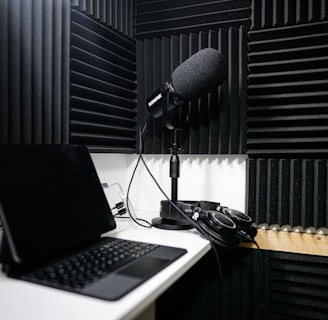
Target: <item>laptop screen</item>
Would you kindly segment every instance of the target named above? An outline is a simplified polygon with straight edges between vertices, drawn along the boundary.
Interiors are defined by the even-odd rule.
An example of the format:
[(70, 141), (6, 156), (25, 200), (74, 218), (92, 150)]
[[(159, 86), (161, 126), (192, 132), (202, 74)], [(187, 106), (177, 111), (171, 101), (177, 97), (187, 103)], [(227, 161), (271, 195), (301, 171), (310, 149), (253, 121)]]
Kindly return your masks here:
[(115, 228), (115, 222), (88, 150), (85, 146), (69, 145), (0, 145), (0, 217), (2, 221), (6, 238), (15, 262), (20, 263), (32, 262), (37, 259), (43, 258), (100, 236), (103, 233)]

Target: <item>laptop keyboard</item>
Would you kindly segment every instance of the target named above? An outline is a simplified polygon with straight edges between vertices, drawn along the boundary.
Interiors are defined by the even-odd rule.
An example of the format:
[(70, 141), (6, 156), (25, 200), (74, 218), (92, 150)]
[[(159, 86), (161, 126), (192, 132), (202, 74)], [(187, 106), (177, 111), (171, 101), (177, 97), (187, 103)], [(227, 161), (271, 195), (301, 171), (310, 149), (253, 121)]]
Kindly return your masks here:
[(27, 280), (44, 284), (69, 288), (74, 289), (78, 289), (83, 288), (89, 284), (94, 282), (98, 279), (105, 276), (109, 273), (157, 248), (158, 245), (119, 239), (108, 238), (108, 241), (96, 247), (80, 253), (61, 261), (29, 274), (24, 277)]

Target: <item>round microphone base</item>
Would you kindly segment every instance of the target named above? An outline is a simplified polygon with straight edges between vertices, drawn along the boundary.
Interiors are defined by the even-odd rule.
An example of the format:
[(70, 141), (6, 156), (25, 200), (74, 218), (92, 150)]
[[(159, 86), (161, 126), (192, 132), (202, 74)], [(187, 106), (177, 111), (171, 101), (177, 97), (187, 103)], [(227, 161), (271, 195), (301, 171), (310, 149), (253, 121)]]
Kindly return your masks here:
[(187, 221), (185, 220), (172, 220), (159, 217), (157, 217), (152, 219), (152, 226), (153, 226), (157, 228), (171, 230), (185, 230), (194, 228), (194, 226)]
[(174, 230), (183, 230), (195, 228), (192, 222), (188, 221), (181, 213), (176, 207), (178, 207), (182, 212), (182, 202), (175, 202), (175, 207), (172, 202), (173, 201), (163, 200), (162, 199), (160, 207), (160, 217), (157, 217), (152, 220), (152, 225), (157, 228), (163, 229)]

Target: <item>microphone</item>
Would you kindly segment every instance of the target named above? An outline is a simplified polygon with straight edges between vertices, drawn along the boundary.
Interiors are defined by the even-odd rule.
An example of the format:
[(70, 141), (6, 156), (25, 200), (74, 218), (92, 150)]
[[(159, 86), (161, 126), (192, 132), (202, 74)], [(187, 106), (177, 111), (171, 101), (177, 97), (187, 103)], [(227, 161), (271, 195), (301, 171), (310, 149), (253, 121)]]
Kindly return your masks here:
[(176, 107), (180, 106), (186, 101), (195, 99), (217, 87), (227, 79), (227, 63), (223, 55), (218, 51), (212, 48), (206, 48), (197, 52), (186, 60), (176, 68), (173, 72), (170, 80), (166, 82), (147, 99), (146, 104), (148, 112), (155, 118), (159, 117), (162, 115), (167, 103), (167, 97), (168, 95), (170, 100), (167, 108), (167, 113)]

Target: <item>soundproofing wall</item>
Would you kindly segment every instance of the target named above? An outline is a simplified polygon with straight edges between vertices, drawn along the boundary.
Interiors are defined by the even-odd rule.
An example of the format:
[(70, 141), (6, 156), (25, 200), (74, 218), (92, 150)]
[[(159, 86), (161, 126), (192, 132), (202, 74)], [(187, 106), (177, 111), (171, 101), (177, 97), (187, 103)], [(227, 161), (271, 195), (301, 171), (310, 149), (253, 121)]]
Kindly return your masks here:
[(68, 143), (69, 119), (69, 35), (70, 13), (69, 2), (60, 0), (55, 1), (29, 0), (0, 0), (0, 7), (0, 136), (0, 143)]
[[(328, 153), (328, 113), (328, 21), (314, 21), (309, 22), (300, 21), (293, 23), (289, 21), (287, 25), (270, 26), (263, 21), (265, 27), (258, 29), (254, 28), (248, 33), (249, 39), (248, 45), (249, 49), (248, 102), (248, 110), (247, 151), (249, 155), (283, 157), (295, 155), (305, 157), (326, 157)], [(256, 21), (256, 25), (261, 23)]]
[(271, 320), (290, 319), (319, 320), (327, 318), (328, 310), (327, 302), (328, 292), (327, 290), (328, 284), (327, 278), (328, 274), (327, 270), (328, 258), (310, 255), (304, 255), (271, 251), (267, 255), (265, 271), (268, 285), (266, 286), (267, 298), (267, 314)]
[(253, 0), (252, 5), (252, 21), (248, 37), (248, 63), (247, 154), (251, 157), (248, 161), (248, 185), (247, 190), (248, 212), (258, 223), (262, 223), (308, 227), (327, 227), (328, 223), (327, 207), (328, 181), (327, 177), (328, 139), (328, 28), (328, 10), (326, 1), (263, 1)]
[(260, 251), (241, 248), (234, 251), (219, 250), (222, 273), (222, 278), (220, 278), (217, 262), (212, 251), (208, 253), (158, 299), (156, 306), (156, 319), (160, 320), (173, 319), (181, 319), (196, 320), (200, 319), (213, 320), (221, 319), (242, 320), (260, 320), (267, 319), (276, 320), (280, 319), (291, 320), (321, 320), (327, 318), (328, 308), (326, 303), (328, 296), (327, 288), (328, 284), (327, 278), (328, 274), (327, 268), (328, 258), (315, 256), (273, 251)]
[(118, 33), (128, 37), (128, 38), (132, 39), (134, 35), (133, 22), (134, 2), (130, 0), (71, 0), (71, 5), (80, 11), (91, 17), (93, 19), (105, 25)]
[[(83, 143), (88, 145), (90, 150), (94, 152), (114, 152), (131, 153), (135, 152), (136, 138), (136, 53), (135, 42), (122, 32), (131, 32), (131, 25), (126, 26), (113, 19), (112, 15), (105, 15), (100, 17), (99, 12), (107, 12), (107, 10), (99, 10), (100, 2), (87, 2), (81, 1), (79, 6), (72, 8), (71, 17), (70, 43), (71, 47), (70, 54), (70, 143)], [(115, 24), (121, 33), (113, 30), (107, 24)]]
[(257, 223), (267, 223), (269, 226), (275, 224), (282, 225), (300, 226), (304, 229), (311, 226), (317, 228), (328, 226), (328, 163), (326, 159), (249, 159), (247, 166), (247, 179), (248, 187), (247, 191), (248, 211)]
[(136, 130), (136, 55), (135, 42), (132, 37), (133, 29), (133, 2), (125, 0), (71, 0), (0, 0), (0, 143), (77, 143), (86, 144), (91, 151), (131, 153), (135, 152)]
[[(138, 100), (138, 123), (141, 129), (146, 118), (145, 101), (165, 81), (169, 80), (171, 74), (175, 68), (193, 54), (203, 48), (210, 47), (217, 49), (224, 55), (228, 63), (228, 79), (217, 89), (195, 101), (188, 103), (182, 108), (173, 112), (172, 123), (182, 129), (182, 153), (197, 154), (244, 154), (246, 150), (246, 99), (247, 77), (247, 33), (250, 22), (250, 1), (150, 1), (137, 0), (135, 7), (135, 33), (137, 40), (137, 64)], [(144, 137), (144, 153), (169, 153), (170, 133), (163, 124), (162, 119), (155, 119), (150, 125)]]

